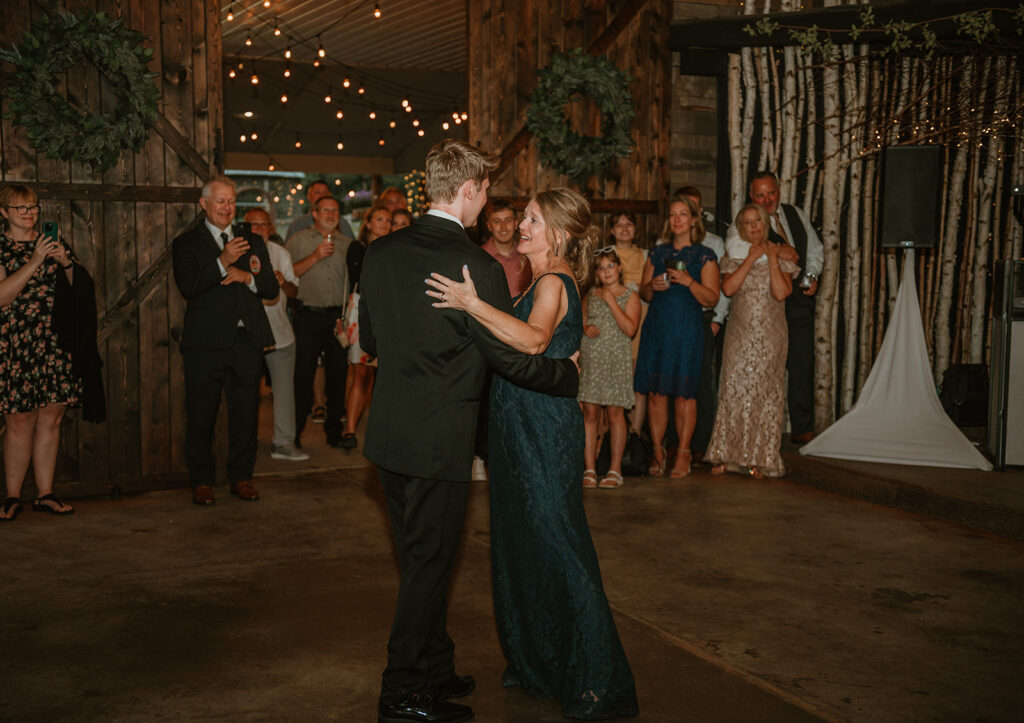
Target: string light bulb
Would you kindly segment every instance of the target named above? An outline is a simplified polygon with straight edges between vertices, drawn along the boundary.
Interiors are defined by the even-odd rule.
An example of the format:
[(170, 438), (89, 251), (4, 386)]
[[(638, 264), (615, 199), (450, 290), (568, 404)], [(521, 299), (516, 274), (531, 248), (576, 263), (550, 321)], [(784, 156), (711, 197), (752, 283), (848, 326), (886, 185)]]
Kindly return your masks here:
[(296, 139), (294, 143), (294, 147), (299, 150), (302, 146), (301, 138), (299, 134), (296, 134)]
[(420, 126), (420, 122), (419, 120), (414, 118), (412, 122), (412, 126), (414, 127), (418, 127)]
[(245, 40), (245, 45), (250, 48), (253, 44), (253, 42), (251, 36), (247, 36)]
[(283, 76), (286, 78), (290, 78), (291, 74), (291, 67), (290, 63), (288, 63), (285, 68), (283, 72)]
[(251, 84), (255, 86), (259, 84), (259, 78), (257, 74), (253, 73), (250, 79)]
[(344, 144), (341, 139), (340, 137), (339, 137), (336, 144), (336, 147), (338, 151), (342, 151), (344, 148)]
[(329, 104), (331, 103), (333, 99), (330, 90), (329, 86), (324, 96), (323, 100), (324, 100), (325, 104)]
[(370, 120), (375, 120), (377, 116), (375, 109), (371, 109), (368, 116)]
[(343, 87), (347, 89), (350, 87), (351, 83), (349, 76), (345, 76), (342, 82)]
[(292, 50), (291, 52), (290, 45), (286, 46), (286, 50), (284, 52), (284, 57), (286, 60), (291, 59), (292, 55)]
[(254, 112), (250, 110), (247, 110), (243, 112), (243, 116), (248, 119), (253, 117), (254, 116)]
[[(273, 163), (269, 163), (268, 166), (268, 171), (274, 172), (273, 171), (275, 170), (275, 166)], [(276, 196), (274, 198), (274, 202), (278, 202), (280, 197)]]
[(366, 93), (364, 92), (366, 92), (364, 87), (362, 83), (362, 81), (360, 81), (357, 91), (357, 93), (361, 95)]
[(240, 136), (240, 142), (244, 143), (247, 141), (247, 137), (243, 132)]
[(378, 141), (378, 145), (382, 147), (384, 146), (386, 142), (384, 137), (385, 136), (381, 135)]
[(375, 6), (373, 12), (373, 16), (378, 19), (381, 18), (382, 15), (379, 3), (375, 3)]
[(228, 73), (228, 77), (232, 79), (236, 78), (237, 74), (234, 68), (230, 68)]
[(320, 36), (316, 36), (318, 37), (318, 49), (317, 53), (320, 58), (324, 58), (326, 56), (326, 52), (322, 43), (320, 40)]
[(275, 37), (278, 37), (282, 34), (278, 23), (276, 19), (275, 20), (275, 24), (274, 28), (273, 33)]
[(418, 129), (417, 134), (418, 136), (422, 137), (426, 134), (425, 133), (424, 129), (420, 128), (422, 129)]
[(286, 94), (282, 94), (280, 98), (280, 102), (283, 104), (287, 104), (288, 100), (288, 96)]
[(263, 5), (264, 8), (270, 8), (271, 6), (271, 0), (264, 0)]
[(313, 62), (313, 67), (315, 68), (319, 68), (321, 63), (319, 58), (315, 58)]
[(256, 132), (252, 132), (250, 136), (250, 139), (254, 141), (258, 139), (258, 135)]
[(343, 111), (339, 109), (336, 113), (336, 119), (338, 120), (342, 120), (344, 116), (344, 115)]
[(229, 9), (228, 13), (226, 17), (226, 20), (230, 22), (234, 20), (233, 4), (229, 8)]
[(394, 129), (396, 128), (396, 121), (392, 119), (389, 123), (389, 128)]
[(449, 130), (450, 126), (450, 125), (447, 120), (442, 123), (442, 129), (445, 131)]

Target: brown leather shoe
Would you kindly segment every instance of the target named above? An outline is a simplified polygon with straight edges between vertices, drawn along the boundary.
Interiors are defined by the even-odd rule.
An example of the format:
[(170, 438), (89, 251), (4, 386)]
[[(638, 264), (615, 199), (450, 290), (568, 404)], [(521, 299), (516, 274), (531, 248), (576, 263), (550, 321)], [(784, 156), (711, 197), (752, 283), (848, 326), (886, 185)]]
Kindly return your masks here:
[(794, 443), (803, 444), (807, 443), (813, 440), (816, 436), (814, 432), (808, 432), (802, 434), (794, 435), (790, 438)]
[(215, 499), (213, 489), (210, 485), (198, 485), (193, 488), (192, 493), (192, 499), (195, 505), (211, 505), (215, 504)]
[(254, 486), (248, 481), (243, 480), (230, 485), (230, 490), (232, 494), (236, 495), (239, 499), (247, 501), (254, 501), (259, 500), (259, 494)]

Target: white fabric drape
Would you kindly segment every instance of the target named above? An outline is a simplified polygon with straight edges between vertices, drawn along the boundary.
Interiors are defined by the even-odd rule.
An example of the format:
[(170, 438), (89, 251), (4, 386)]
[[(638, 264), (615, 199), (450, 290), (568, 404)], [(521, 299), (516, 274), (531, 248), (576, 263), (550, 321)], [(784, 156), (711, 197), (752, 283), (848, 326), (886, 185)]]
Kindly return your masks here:
[(856, 404), (849, 412), (799, 451), (802, 455), (926, 466), (992, 469), (991, 463), (978, 451), (949, 418), (943, 409), (933, 383), (916, 289), (913, 249), (905, 251), (903, 276), (890, 322), (876, 360)]

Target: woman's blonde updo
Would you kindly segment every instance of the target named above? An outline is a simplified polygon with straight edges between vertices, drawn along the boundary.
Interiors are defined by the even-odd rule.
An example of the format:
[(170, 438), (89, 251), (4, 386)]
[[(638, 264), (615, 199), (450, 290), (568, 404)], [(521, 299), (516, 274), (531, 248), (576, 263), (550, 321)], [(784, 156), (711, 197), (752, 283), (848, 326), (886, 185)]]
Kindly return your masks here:
[(557, 187), (539, 193), (534, 197), (548, 230), (549, 260), (559, 257), (566, 261), (579, 285), (584, 285), (590, 276), (593, 260), (593, 253), (599, 242), (599, 229), (591, 223), (591, 213), (588, 201), (579, 193), (569, 188)]

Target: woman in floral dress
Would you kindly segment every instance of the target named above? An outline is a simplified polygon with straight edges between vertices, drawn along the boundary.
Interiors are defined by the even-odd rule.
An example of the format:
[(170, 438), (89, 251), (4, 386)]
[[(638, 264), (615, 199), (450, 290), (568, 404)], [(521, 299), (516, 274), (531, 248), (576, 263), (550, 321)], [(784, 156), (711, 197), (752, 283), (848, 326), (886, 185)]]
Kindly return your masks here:
[(0, 213), (5, 227), (0, 234), (0, 409), (6, 424), (3, 447), (6, 493), (0, 512), (0, 521), (13, 521), (23, 509), (20, 492), (31, 461), (38, 495), (32, 509), (60, 515), (71, 514), (74, 510), (52, 494), (61, 423), (66, 407), (80, 405), (81, 383), (72, 372), (70, 355), (58, 347), (52, 324), (54, 294), (58, 273), (64, 273), (71, 281), (74, 263), (70, 252), (60, 241), (35, 231), (40, 208), (36, 194), (24, 185), (10, 184), (0, 191)]

